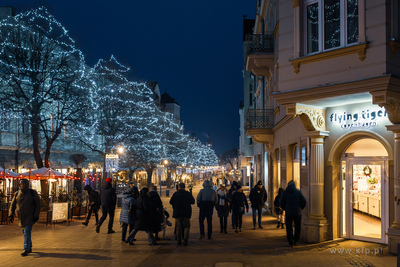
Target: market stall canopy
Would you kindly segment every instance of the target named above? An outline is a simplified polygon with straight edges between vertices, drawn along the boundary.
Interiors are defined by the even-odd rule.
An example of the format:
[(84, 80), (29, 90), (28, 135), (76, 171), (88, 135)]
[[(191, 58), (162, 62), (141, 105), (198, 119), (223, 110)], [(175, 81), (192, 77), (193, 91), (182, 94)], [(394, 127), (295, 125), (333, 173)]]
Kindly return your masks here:
[(52, 178), (50, 179), (67, 178), (72, 178), (72, 176), (67, 175), (57, 171), (56, 171), (49, 168), (43, 167), (38, 169), (26, 172), (21, 174), (22, 177), (31, 179), (36, 180), (40, 180), (47, 179)]
[(17, 178), (22, 176), (19, 174), (6, 169), (0, 168), (0, 179), (7, 178)]

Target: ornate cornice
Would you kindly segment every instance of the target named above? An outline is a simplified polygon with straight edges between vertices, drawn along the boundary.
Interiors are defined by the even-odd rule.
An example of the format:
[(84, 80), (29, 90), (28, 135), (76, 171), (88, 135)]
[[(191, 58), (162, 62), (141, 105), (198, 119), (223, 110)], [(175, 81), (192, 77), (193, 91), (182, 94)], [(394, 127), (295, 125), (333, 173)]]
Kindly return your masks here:
[(291, 116), (296, 117), (298, 116), (301, 120), (305, 129), (308, 131), (325, 131), (326, 126), (325, 123), (325, 110), (303, 106), (299, 106), (298, 104), (288, 104), (290, 105), (286, 105), (286, 113)]
[(388, 115), (388, 117), (389, 121), (393, 124), (400, 124), (400, 93), (394, 91), (388, 90), (379, 90), (381, 91), (376, 91), (370, 92), (373, 97), (373, 104), (377, 104), (381, 107), (384, 107)]
[(294, 68), (294, 72), (297, 74), (300, 70), (300, 65), (329, 59), (346, 55), (357, 53), (359, 56), (359, 60), (362, 61), (365, 59), (365, 52), (367, 44), (365, 43), (360, 43), (362, 44), (354, 45), (329, 51), (297, 58), (290, 60), (290, 61)]

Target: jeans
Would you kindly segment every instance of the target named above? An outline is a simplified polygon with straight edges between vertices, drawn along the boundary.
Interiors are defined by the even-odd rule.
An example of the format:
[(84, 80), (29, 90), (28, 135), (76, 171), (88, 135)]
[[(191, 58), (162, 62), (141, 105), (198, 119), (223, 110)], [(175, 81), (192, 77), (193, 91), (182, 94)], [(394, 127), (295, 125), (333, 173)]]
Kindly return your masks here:
[(203, 236), (205, 235), (204, 222), (205, 218), (207, 218), (207, 227), (208, 237), (210, 240), (212, 233), (212, 221), (213, 209), (200, 209), (199, 220), (200, 231), (200, 235)]
[(182, 238), (184, 242), (187, 242), (189, 237), (190, 227), (190, 218), (184, 217), (178, 217), (180, 218), (175, 218), (176, 232), (177, 240), (179, 244), (182, 240)]
[(262, 208), (258, 209), (259, 208), (252, 208), (252, 212), (253, 224), (254, 228), (256, 225), (256, 215), (257, 215), (256, 213), (258, 212), (258, 225), (261, 226), (262, 218)]
[(108, 230), (112, 230), (113, 226), (114, 216), (115, 210), (114, 208), (110, 208), (102, 207), (102, 216), (99, 222), (99, 225), (100, 227), (107, 217), (107, 214), (109, 214), (109, 217)]
[(237, 217), (236, 219), (237, 215), (232, 209), (231, 221), (232, 219), (232, 228), (236, 228), (237, 226)]
[(32, 243), (31, 236), (32, 226), (34, 225), (28, 225), (24, 227), (22, 227), (22, 232), (24, 236), (24, 250), (30, 250), (32, 247)]
[(233, 210), (232, 214), (232, 218), (235, 218), (236, 222), (235, 220), (235, 227), (237, 230), (237, 228), (241, 229), (242, 227), (242, 220), (243, 214), (242, 214), (237, 210)]
[[(127, 243), (131, 243), (135, 237), (137, 233), (140, 230), (138, 229), (134, 229), (133, 232), (132, 230), (126, 240)], [(156, 241), (152, 231), (147, 231), (148, 235), (149, 244), (156, 244)]]
[(92, 209), (94, 208), (90, 207), (87, 215), (86, 222), (89, 222), (90, 218), (91, 218), (92, 212), (94, 213), (96, 221), (96, 224), (98, 224), (99, 220), (98, 214), (98, 210), (96, 209)]
[(129, 225), (129, 233), (132, 232), (133, 228), (134, 225), (132, 224), (122, 223), (122, 240), (125, 240), (128, 227)]
[[(301, 227), (301, 220), (302, 216), (300, 215), (287, 215), (287, 213), (285, 217), (286, 229), (287, 239), (289, 243), (291, 246), (296, 244), (299, 240), (300, 239)], [(293, 228), (292, 224), (294, 220), (295, 231), (293, 236)]]

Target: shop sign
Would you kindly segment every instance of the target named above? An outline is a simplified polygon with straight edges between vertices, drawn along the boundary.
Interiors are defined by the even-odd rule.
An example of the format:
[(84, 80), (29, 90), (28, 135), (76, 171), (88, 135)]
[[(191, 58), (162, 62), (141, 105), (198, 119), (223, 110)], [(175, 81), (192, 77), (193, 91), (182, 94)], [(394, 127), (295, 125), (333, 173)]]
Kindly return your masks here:
[(377, 123), (384, 118), (387, 118), (387, 114), (384, 108), (372, 108), (370, 109), (366, 109), (354, 112), (334, 112), (329, 115), (329, 119), (333, 124), (338, 125), (343, 129), (360, 128), (368, 128), (377, 126)]

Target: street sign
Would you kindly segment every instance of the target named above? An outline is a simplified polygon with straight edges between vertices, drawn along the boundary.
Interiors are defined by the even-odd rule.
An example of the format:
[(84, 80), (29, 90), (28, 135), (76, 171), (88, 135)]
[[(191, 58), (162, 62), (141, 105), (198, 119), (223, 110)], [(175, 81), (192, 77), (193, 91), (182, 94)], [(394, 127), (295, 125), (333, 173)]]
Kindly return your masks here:
[(118, 154), (106, 154), (106, 172), (114, 172), (118, 170), (119, 168), (119, 159)]

